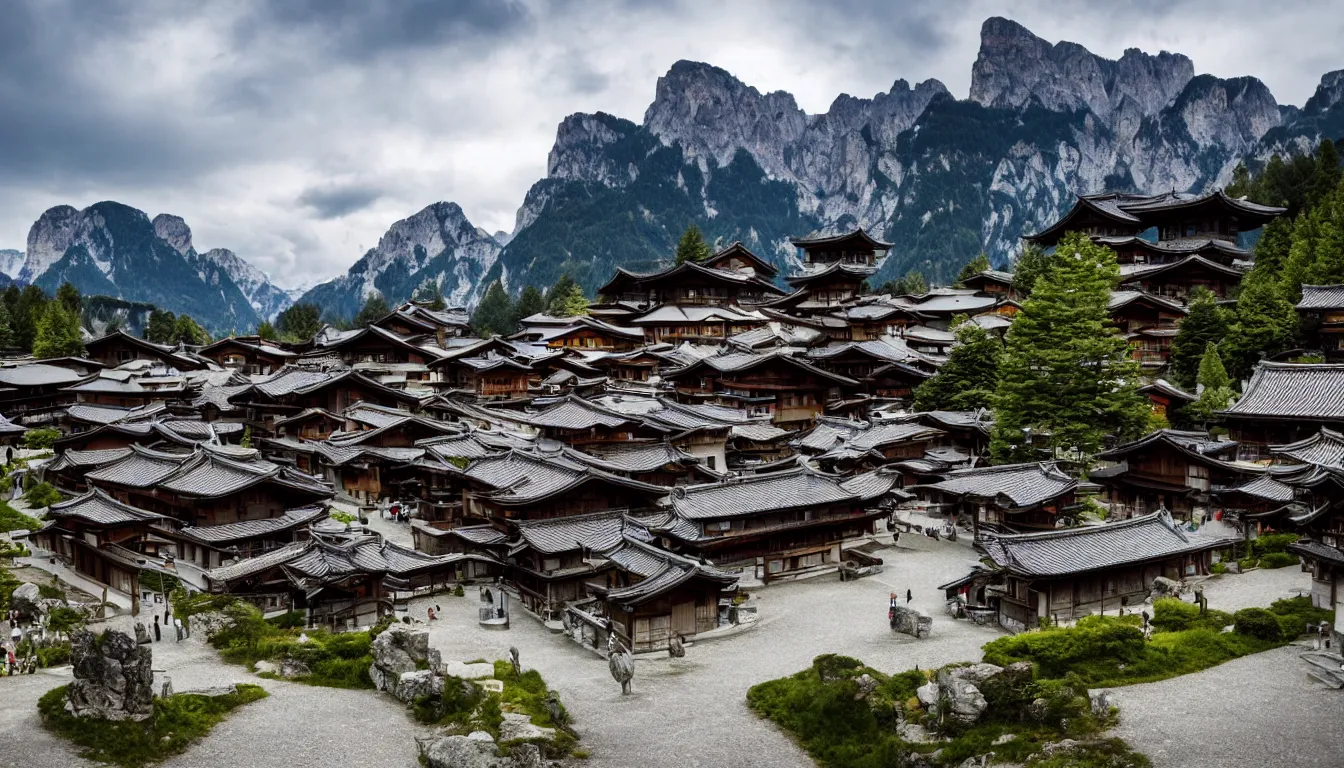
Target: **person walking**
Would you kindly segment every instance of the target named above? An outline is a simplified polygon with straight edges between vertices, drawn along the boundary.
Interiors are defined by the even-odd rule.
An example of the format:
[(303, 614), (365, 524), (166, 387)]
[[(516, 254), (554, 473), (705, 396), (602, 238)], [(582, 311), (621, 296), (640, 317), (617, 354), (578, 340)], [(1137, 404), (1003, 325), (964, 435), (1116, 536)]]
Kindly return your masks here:
[(907, 589), (906, 601), (908, 605), (912, 601), (913, 597), (911, 589)]
[(176, 633), (176, 642), (180, 642), (183, 638), (183, 629), (182, 624), (180, 619), (174, 619), (173, 622)]
[(161, 642), (161, 627), (159, 617), (155, 614), (154, 621), (154, 638), (155, 642)]

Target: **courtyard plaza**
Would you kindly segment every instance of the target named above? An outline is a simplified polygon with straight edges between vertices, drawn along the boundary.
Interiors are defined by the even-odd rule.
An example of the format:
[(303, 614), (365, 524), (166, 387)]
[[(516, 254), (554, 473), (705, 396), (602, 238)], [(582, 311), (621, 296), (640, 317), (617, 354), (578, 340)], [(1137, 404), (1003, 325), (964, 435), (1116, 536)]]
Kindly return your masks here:
[[(509, 631), (490, 631), (478, 626), (478, 588), (470, 587), (463, 598), (444, 594), (411, 601), (409, 616), (425, 622), (430, 606), (440, 606), (439, 619), (425, 623), (445, 661), (507, 658), (510, 647), (518, 647), (524, 668), (539, 670), (568, 708), (590, 758), (584, 764), (602, 768), (809, 766), (813, 763), (787, 736), (746, 708), (745, 693), (753, 684), (802, 671), (819, 653), (845, 654), (888, 672), (980, 659), (981, 645), (1001, 635), (1000, 630), (949, 618), (936, 586), (960, 576), (978, 558), (966, 541), (949, 542), (903, 533), (897, 545), (876, 552), (887, 562), (882, 574), (844, 583), (833, 574), (753, 590), (760, 618), (755, 627), (729, 637), (692, 644), (680, 660), (659, 653), (637, 656), (632, 695), (623, 696), (604, 659), (514, 607)], [(1344, 696), (1309, 683), (1293, 647), (1244, 658), (1195, 675), (1116, 690), (1122, 713), (1118, 734), (1152, 757), (1157, 768), (1199, 768), (1206, 765), (1312, 767), (1344, 764), (1344, 745), (1329, 736), (1344, 714)], [(170, 675), (177, 690), (238, 682), (258, 682), (271, 697), (241, 709), (184, 754), (165, 762), (164, 766), (415, 766), (415, 737), (427, 733), (389, 698), (369, 691), (333, 690), (258, 678), (241, 667), (224, 664), (198, 637), (177, 644), (169, 640), (155, 645), (155, 668)], [(39, 768), (87, 764), (68, 746), (45, 733), (36, 721), (35, 702), (46, 690), (69, 681), (68, 670), (52, 670), (33, 676), (0, 680), (0, 766)], [(1211, 579), (1205, 589), (1211, 607), (1232, 610), (1290, 596), (1308, 586), (1308, 576), (1295, 567)], [(891, 632), (885, 615), (890, 593), (903, 597), (909, 588), (915, 605), (934, 616), (933, 635), (923, 641)], [(390, 521), (373, 522), (393, 538), (403, 535)], [(127, 617), (112, 622), (128, 629)]]

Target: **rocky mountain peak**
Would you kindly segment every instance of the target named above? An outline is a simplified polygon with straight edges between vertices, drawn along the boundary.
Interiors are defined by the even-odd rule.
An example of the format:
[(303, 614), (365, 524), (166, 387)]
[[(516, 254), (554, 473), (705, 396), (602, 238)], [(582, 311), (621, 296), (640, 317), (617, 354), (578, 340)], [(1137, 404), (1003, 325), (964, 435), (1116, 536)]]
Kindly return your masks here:
[(158, 214), (152, 221), (155, 234), (169, 244), (180, 254), (184, 255), (193, 250), (192, 236), (190, 228), (182, 217), (169, 214)]
[(1303, 107), (1303, 111), (1309, 114), (1315, 114), (1327, 111), (1344, 100), (1344, 70), (1337, 70), (1325, 74), (1313, 95)]
[(601, 150), (636, 130), (634, 123), (600, 112), (594, 114), (576, 113), (565, 118), (558, 128), (555, 142), (548, 156), (548, 177), (575, 180), (599, 180), (612, 186), (619, 186), (622, 181), (623, 170), (606, 161)]
[(644, 115), (644, 127), (668, 146), (679, 142), (687, 155), (705, 162), (712, 157), (720, 166), (728, 164), (739, 148), (747, 149), (769, 173), (782, 173), (787, 165), (781, 148), (798, 140), (807, 127), (807, 119), (792, 95), (781, 91), (762, 94), (755, 88), (746, 85), (725, 70), (708, 64), (683, 60), (677, 62), (657, 82), (655, 97)]
[(1143, 116), (1153, 115), (1170, 102), (1193, 76), (1193, 62), (1186, 56), (1164, 52), (1153, 55), (1129, 48), (1118, 62), (1098, 56), (1080, 45), (1066, 41), (1052, 45), (1017, 23), (1000, 17), (991, 17), (982, 24), (980, 50), (972, 71), (971, 99), (987, 107), (1020, 109), (1035, 101), (1051, 111), (1089, 110), (1106, 121), (1127, 101)]
[(16, 278), (25, 282), (32, 282), (50, 266), (62, 258), (69, 247), (78, 240), (87, 235), (91, 229), (88, 218), (77, 209), (68, 205), (59, 205), (47, 209), (31, 227), (27, 238), (25, 262)]

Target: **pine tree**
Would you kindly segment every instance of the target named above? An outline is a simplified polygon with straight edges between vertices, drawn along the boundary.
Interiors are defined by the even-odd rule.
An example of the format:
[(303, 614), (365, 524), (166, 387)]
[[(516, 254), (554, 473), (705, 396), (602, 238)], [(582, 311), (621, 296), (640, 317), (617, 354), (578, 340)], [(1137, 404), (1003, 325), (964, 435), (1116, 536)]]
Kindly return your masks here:
[(528, 284), (523, 290), (513, 307), (514, 320), (513, 324), (516, 328), (520, 321), (535, 314), (541, 313), (546, 310), (546, 303), (541, 291), (534, 286)]
[(1293, 223), (1288, 217), (1281, 217), (1271, 222), (1262, 229), (1261, 235), (1254, 247), (1254, 268), (1258, 273), (1278, 279), (1285, 264), (1289, 258), (1293, 236)]
[(173, 312), (164, 310), (154, 309), (151, 313), (144, 329), (143, 337), (150, 342), (161, 344), (176, 344), (176, 317)]
[(274, 325), (268, 321), (264, 321), (257, 327), (257, 334), (259, 338), (266, 340), (275, 340), (280, 337)]
[(354, 319), (353, 324), (356, 328), (366, 327), (388, 315), (391, 311), (384, 297), (380, 294), (375, 292), (368, 295), (363, 306)]
[(676, 251), (676, 263), (680, 264), (687, 261), (698, 263), (705, 261), (713, 253), (704, 239), (700, 229), (692, 223), (684, 232), (679, 241)]
[(48, 300), (44, 291), (36, 285), (28, 285), (22, 289), (11, 317), (15, 333), (16, 346), (24, 350), (31, 350), (35, 339), (38, 325), (45, 313), (45, 306)]
[(446, 303), (439, 285), (436, 281), (431, 281), (423, 284), (419, 287), (411, 299), (417, 303), (422, 305), (431, 310), (438, 311), (445, 309)]
[(1217, 305), (1217, 296), (1201, 285), (1191, 295), (1188, 315), (1180, 321), (1178, 332), (1172, 342), (1170, 354), (1170, 369), (1173, 382), (1184, 389), (1194, 389), (1200, 361), (1209, 343), (1220, 343), (1228, 333), (1228, 313)]
[(0, 349), (9, 349), (13, 347), (15, 342), (14, 334), (8, 308), (4, 302), (0, 302)]
[(81, 335), (78, 317), (70, 313), (61, 301), (49, 301), (46, 306), (42, 317), (38, 324), (33, 347), (33, 355), (40, 359), (79, 355), (84, 354), (84, 346)]
[(1086, 455), (1102, 448), (1108, 436), (1127, 441), (1144, 433), (1151, 408), (1137, 390), (1141, 374), (1137, 363), (1131, 359), (1129, 346), (1111, 324), (1108, 311), (1109, 295), (1120, 279), (1115, 254), (1082, 234), (1070, 233), (1062, 241), (1009, 330), (995, 397), (996, 423), (991, 446), (996, 462), (1034, 459), (1034, 452), (1024, 439), (1026, 429), (1038, 435), (1049, 433), (1049, 444), (1056, 450), (1080, 449)]
[(889, 281), (879, 287), (878, 292), (892, 296), (915, 295), (921, 295), (928, 292), (928, 285), (922, 272), (912, 271), (895, 280)]
[(1191, 413), (1206, 425), (1211, 421), (1216, 420), (1218, 412), (1225, 410), (1235, 402), (1236, 394), (1231, 385), (1231, 381), (1220, 357), (1217, 344), (1210, 342), (1207, 346), (1199, 365), (1198, 381), (1199, 391), (1199, 399), (1190, 406)]
[(276, 329), (280, 335), (288, 341), (301, 342), (310, 340), (321, 328), (321, 309), (316, 305), (309, 303), (299, 303), (288, 308), (277, 317)]
[(1034, 244), (1028, 244), (1024, 248), (1016, 263), (1013, 274), (1013, 286), (1020, 296), (1024, 299), (1030, 295), (1037, 279), (1043, 274), (1053, 258), (1053, 254), (1048, 254), (1045, 250)]
[(942, 410), (962, 411), (990, 407), (999, 376), (999, 368), (1003, 352), (1003, 341), (961, 316), (959, 324), (955, 326), (957, 345), (953, 347), (947, 361), (934, 376), (921, 384), (914, 392), (914, 408), (919, 411)]
[(494, 335), (506, 335), (514, 330), (512, 323), (513, 311), (510, 299), (501, 282), (497, 279), (490, 286), (472, 316), (472, 327), (477, 335), (484, 338)]
[(580, 286), (567, 274), (563, 274), (546, 295), (547, 314), (559, 317), (570, 317), (587, 314), (588, 302)]
[(59, 287), (55, 298), (62, 303), (68, 313), (74, 316), (78, 317), (82, 315), (82, 298), (77, 288), (67, 281), (62, 283)]
[(1228, 333), (1220, 348), (1220, 353), (1230, 375), (1239, 381), (1248, 379), (1256, 364), (1263, 357), (1294, 348), (1296, 341), (1298, 318), (1292, 303), (1286, 298), (1280, 285), (1273, 278), (1254, 270), (1243, 278), (1242, 288)]
[(991, 269), (991, 264), (987, 254), (982, 252), (961, 268), (957, 277), (956, 282), (957, 287), (961, 287), (966, 280)]
[(1319, 143), (1315, 156), (1315, 164), (1314, 173), (1308, 185), (1307, 198), (1307, 205), (1314, 205), (1335, 191), (1341, 180), (1340, 158), (1333, 140), (1326, 138)]
[(173, 325), (172, 340), (168, 343), (195, 345), (204, 345), (209, 344), (211, 340), (208, 332), (188, 315), (184, 314), (177, 317)]

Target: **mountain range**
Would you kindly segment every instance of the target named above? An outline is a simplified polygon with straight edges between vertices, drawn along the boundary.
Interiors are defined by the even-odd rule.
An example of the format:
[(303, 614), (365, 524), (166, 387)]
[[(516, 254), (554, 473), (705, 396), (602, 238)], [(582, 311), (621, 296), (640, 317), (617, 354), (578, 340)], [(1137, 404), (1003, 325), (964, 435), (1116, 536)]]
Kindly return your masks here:
[[(1323, 138), (1344, 138), (1344, 70), (1327, 73), (1305, 106), (1280, 105), (1260, 79), (1196, 75), (1192, 60), (1178, 53), (1129, 50), (1113, 61), (1071, 42), (1047, 42), (1011, 20), (990, 17), (983, 25), (968, 98), (958, 99), (937, 79), (911, 84), (902, 79), (869, 99), (840, 94), (823, 114), (806, 114), (787, 91), (764, 93), (711, 64), (679, 60), (657, 82), (654, 98), (639, 123), (604, 113), (574, 113), (560, 123), (543, 178), (527, 191), (511, 233), (490, 234), (470, 222), (456, 203), (438, 202), (396, 223), (344, 275), (313, 287), (298, 300), (316, 303), (331, 315), (350, 317), (373, 290), (394, 304), (433, 284), (450, 303), (472, 306), (496, 277), (516, 294), (526, 283), (544, 288), (568, 272), (591, 294), (619, 267), (644, 271), (669, 263), (678, 236), (694, 223), (717, 245), (739, 240), (787, 272), (797, 262), (790, 236), (862, 226), (895, 245), (876, 281), (919, 269), (933, 282), (949, 282), (963, 264), (984, 250), (999, 267), (1012, 261), (1021, 234), (1046, 226), (1071, 205), (1075, 195), (1109, 190), (1198, 192), (1226, 183), (1238, 162), (1262, 163), (1275, 153), (1309, 151)], [(49, 210), (34, 227), (18, 279), (46, 285), (72, 278), (81, 289), (198, 311), (218, 328), (271, 316), (291, 298), (228, 250), (196, 254), (181, 219), (147, 216), (112, 202), (79, 211), (66, 207)], [(100, 239), (92, 222), (121, 217), (139, 235)], [(125, 276), (162, 259), (173, 265), (150, 281), (126, 281)]]

